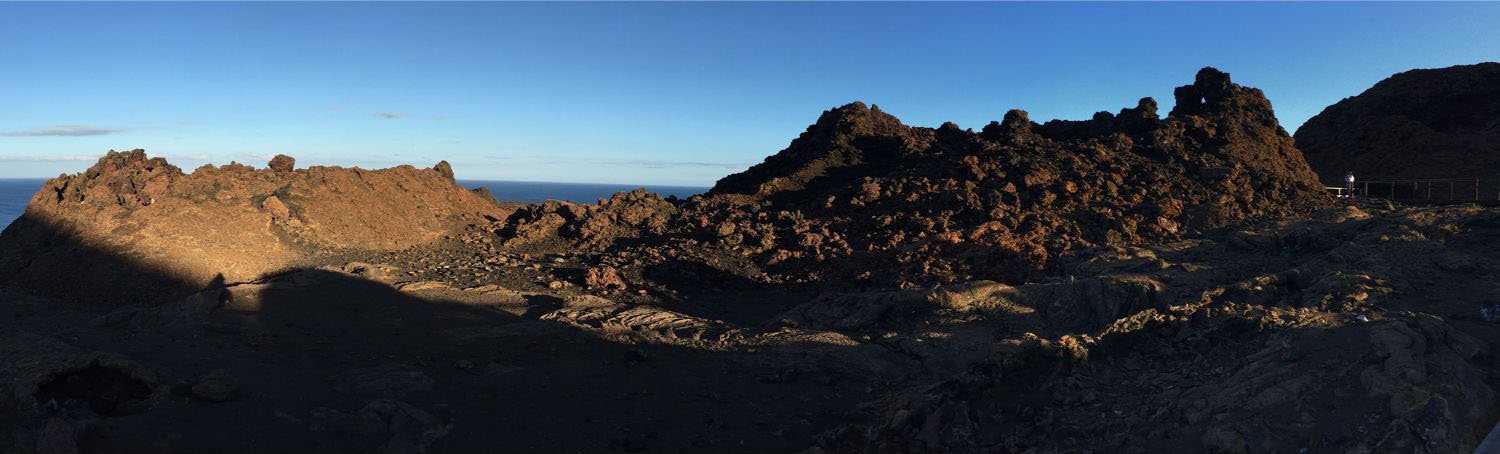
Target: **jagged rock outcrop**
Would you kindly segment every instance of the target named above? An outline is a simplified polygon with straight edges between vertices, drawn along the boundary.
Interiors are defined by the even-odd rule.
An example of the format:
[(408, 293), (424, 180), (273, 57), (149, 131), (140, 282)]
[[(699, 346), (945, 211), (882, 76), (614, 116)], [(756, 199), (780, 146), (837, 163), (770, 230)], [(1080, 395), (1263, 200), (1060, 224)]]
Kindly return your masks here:
[(286, 155), (278, 154), (269, 161), (268, 166), (271, 170), (278, 172), (290, 172), (294, 170), (295, 166), (295, 159)]
[[(827, 112), (786, 149), (742, 173), (723, 178), (706, 197), (689, 201), (683, 212), (700, 217), (696, 224), (739, 235), (724, 235), (774, 269), (799, 269), (827, 277), (842, 270), (858, 270), (852, 278), (882, 282), (953, 282), (971, 279), (1023, 280), (1031, 273), (1045, 269), (1050, 258), (1079, 248), (1172, 238), (1255, 218), (1300, 213), (1329, 202), (1319, 182), (1276, 119), (1270, 103), (1259, 90), (1234, 84), (1226, 73), (1205, 67), (1191, 84), (1176, 89), (1177, 104), (1166, 118), (1158, 118), (1156, 102), (1148, 97), (1114, 115), (1103, 111), (1087, 121), (1052, 121), (1038, 125), (1017, 109), (976, 134), (949, 123), (935, 129), (906, 126), (879, 109), (856, 102)], [(831, 260), (854, 260), (849, 266), (813, 265)]]
[(504, 218), (506, 212), (493, 201), (455, 185), (447, 173), (404, 166), (374, 171), (317, 166), (293, 171), (294, 159), (279, 155), (265, 171), (234, 163), (220, 167), (204, 166), (187, 175), (161, 158), (149, 158), (143, 150), (108, 153), (86, 172), (50, 179), (32, 198), (23, 217), (9, 226), (0, 237), (0, 283), (80, 299), (113, 300), (163, 291), (162, 299), (171, 299), (172, 288), (195, 288), (214, 280), (249, 281), (266, 272), (294, 265), (319, 250), (395, 250), (435, 241), (456, 225)]
[(1500, 63), (1489, 62), (1436, 69), (1418, 69), (1395, 74), (1357, 95), (1339, 101), (1308, 120), (1296, 132), (1296, 144), (1325, 182), (1338, 183), (1348, 171), (1364, 179), (1477, 178), (1489, 180), (1483, 193), (1493, 197), (1500, 163)]
[(619, 238), (634, 238), (665, 233), (669, 220), (680, 213), (674, 204), (640, 188), (633, 191), (618, 193), (596, 204), (581, 204), (559, 201), (551, 201), (532, 205), (516, 210), (499, 233), (507, 246), (563, 250), (578, 248), (593, 248), (607, 245)]
[[(1204, 67), (1193, 83), (1176, 89), (1177, 104), (1166, 118), (1158, 118), (1156, 102), (1148, 97), (1116, 114), (1101, 112), (1089, 120), (1033, 123), (1024, 111), (1014, 110), (975, 133), (948, 122), (936, 129), (906, 126), (890, 114), (858, 102), (827, 111), (787, 148), (742, 173), (724, 177), (708, 194), (679, 204), (647, 202), (649, 196), (636, 194), (598, 206), (540, 205), (520, 211), (500, 234), (511, 244), (538, 244), (561, 235), (573, 246), (605, 248), (613, 238), (644, 236), (617, 231), (650, 233), (645, 236), (722, 247), (752, 258), (769, 272), (788, 280), (828, 280), (896, 286), (984, 279), (1015, 282), (1044, 271), (1055, 257), (1082, 248), (1169, 239), (1250, 219), (1302, 213), (1329, 202), (1315, 176), (1276, 119), (1270, 103), (1259, 90), (1234, 84), (1227, 73)], [(621, 206), (642, 206), (640, 215), (610, 223), (596, 213), (618, 212)]]
[(858, 101), (841, 108), (826, 112), (785, 150), (769, 157), (762, 163), (740, 173), (726, 176), (717, 183), (711, 193), (735, 193), (761, 195), (804, 189), (813, 181), (848, 168), (897, 157), (901, 151), (914, 145), (906, 142), (914, 139), (912, 128), (876, 107), (870, 109)]
[(450, 180), (455, 180), (455, 175), (451, 165), (445, 160), (437, 163), (433, 169), (442, 176)]
[(624, 289), (628, 286), (625, 281), (621, 276), (619, 270), (611, 266), (602, 266), (586, 268), (584, 281), (586, 286), (590, 288), (605, 289)]
[[(1147, 99), (1114, 115), (1103, 111), (1090, 120), (1034, 124), (1024, 112), (1013, 111), (978, 134), (947, 123), (937, 129), (901, 127), (890, 116), (857, 102), (828, 112), (790, 147), (748, 172), (723, 179), (710, 193), (749, 196), (760, 212), (724, 210), (731, 215), (714, 222), (743, 223), (745, 231), (763, 231), (782, 239), (765, 254), (786, 265), (855, 255), (895, 262), (893, 280), (1025, 279), (1026, 274), (1045, 268), (1050, 257), (1081, 247), (1159, 240), (1248, 219), (1296, 213), (1327, 202), (1318, 183), (1260, 91), (1232, 83), (1228, 74), (1211, 68), (1200, 71), (1194, 84), (1178, 88), (1178, 105), (1167, 118), (1157, 118), (1155, 101)], [(762, 221), (768, 211), (784, 222)]]

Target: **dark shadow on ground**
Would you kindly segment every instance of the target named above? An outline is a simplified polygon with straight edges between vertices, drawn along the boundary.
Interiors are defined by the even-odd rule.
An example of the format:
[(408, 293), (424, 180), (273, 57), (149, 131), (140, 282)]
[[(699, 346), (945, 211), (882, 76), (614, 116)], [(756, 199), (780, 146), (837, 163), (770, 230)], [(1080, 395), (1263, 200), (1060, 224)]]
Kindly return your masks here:
[(0, 285), (64, 303), (125, 304), (176, 299), (198, 290), (198, 286), (142, 261), (98, 248), (85, 242), (67, 227), (50, 222), (28, 211), (4, 229), (0, 236)]
[(764, 283), (714, 267), (697, 260), (679, 258), (646, 267), (642, 277), (669, 290), (675, 297), (669, 308), (674, 311), (702, 318), (722, 320), (740, 326), (757, 327), (775, 323), (776, 316), (795, 306), (811, 300), (818, 292), (801, 286)]
[[(426, 447), (435, 452), (516, 451), (566, 452), (637, 451), (795, 451), (812, 445), (814, 436), (841, 423), (842, 415), (873, 396), (875, 379), (787, 353), (727, 352), (611, 339), (537, 316), (560, 306), (561, 300), (542, 298), (521, 312), (405, 293), (383, 283), (324, 269), (291, 269), (255, 283), (197, 288), (144, 264), (83, 245), (65, 232), (25, 219), (0, 236), (4, 255), (0, 291), (39, 296), (30, 303), (0, 304), (0, 332), (40, 334), (79, 349), (114, 354), (153, 372), (148, 398), (129, 380), (90, 379), (117, 375), (113, 369), (60, 369), (35, 408), (0, 419), (15, 429), (0, 436), (0, 451), (28, 451), (60, 421), (85, 428), (72, 433), (86, 452), (367, 452), (383, 448)], [(134, 393), (128, 403), (148, 407), (121, 413), (98, 396), (121, 391)], [(804, 372), (788, 380), (776, 370), (791, 365)], [(63, 411), (94, 405), (102, 412)], [(21, 377), (0, 376), (7, 387)]]

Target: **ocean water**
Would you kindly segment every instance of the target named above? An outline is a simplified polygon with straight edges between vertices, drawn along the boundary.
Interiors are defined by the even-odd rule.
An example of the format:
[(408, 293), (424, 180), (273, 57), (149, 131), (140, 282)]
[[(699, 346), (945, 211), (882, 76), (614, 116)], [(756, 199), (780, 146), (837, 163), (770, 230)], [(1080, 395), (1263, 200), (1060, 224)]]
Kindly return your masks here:
[(31, 198), (41, 187), (46, 179), (0, 179), (0, 230), (7, 226), (24, 212), (25, 207)]
[[(592, 203), (618, 192), (628, 191), (641, 187), (660, 194), (664, 197), (670, 195), (684, 198), (707, 191), (707, 187), (564, 183), (502, 181), (460, 180), (460, 185), (467, 188), (486, 187), (498, 200), (533, 203), (553, 199), (584, 203)], [(8, 225), (22, 214), (26, 204), (46, 179), (0, 179), (0, 226)]]
[(684, 198), (705, 192), (710, 188), (704, 187), (649, 185), (593, 184), (571, 183), (533, 182), (467, 180), (459, 180), (460, 185), (467, 188), (485, 187), (500, 201), (526, 202), (531, 203), (540, 202), (551, 199), (583, 203), (593, 203), (617, 193), (642, 188), (659, 194), (664, 197), (669, 196)]

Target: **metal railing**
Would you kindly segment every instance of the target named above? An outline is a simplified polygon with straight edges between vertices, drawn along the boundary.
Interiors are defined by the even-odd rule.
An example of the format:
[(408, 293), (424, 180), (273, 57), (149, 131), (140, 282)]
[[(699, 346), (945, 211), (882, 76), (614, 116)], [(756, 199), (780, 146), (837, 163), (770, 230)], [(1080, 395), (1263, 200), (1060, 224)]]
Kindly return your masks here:
[[(1500, 201), (1500, 185), (1496, 185), (1495, 194), (1490, 194), (1483, 186), (1480, 178), (1441, 178), (1439, 179), (1374, 179), (1357, 182), (1351, 186), (1325, 186), (1326, 190), (1338, 197), (1366, 197), (1405, 201), (1433, 202)], [(1500, 180), (1492, 180), (1490, 184), (1500, 183)]]

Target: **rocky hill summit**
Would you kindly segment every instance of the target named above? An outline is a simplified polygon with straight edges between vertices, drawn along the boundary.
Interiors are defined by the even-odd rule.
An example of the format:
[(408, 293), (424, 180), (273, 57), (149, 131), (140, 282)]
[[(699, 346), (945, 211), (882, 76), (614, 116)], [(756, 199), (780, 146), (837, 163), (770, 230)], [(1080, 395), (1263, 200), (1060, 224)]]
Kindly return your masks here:
[[(947, 123), (935, 129), (908, 126), (883, 110), (857, 102), (827, 111), (788, 147), (747, 170), (721, 179), (708, 194), (674, 205), (633, 196), (591, 209), (571, 208), (547, 221), (541, 212), (565, 207), (540, 207), (514, 219), (504, 233), (535, 242), (539, 230), (561, 233), (591, 231), (587, 243), (570, 247), (608, 245), (598, 239), (611, 236), (693, 239), (737, 251), (771, 274), (798, 281), (837, 280), (869, 285), (948, 283), (972, 279), (1023, 281), (1048, 268), (1049, 261), (1081, 248), (1124, 245), (1181, 237), (1243, 221), (1302, 213), (1329, 202), (1315, 176), (1276, 119), (1270, 103), (1259, 90), (1234, 84), (1226, 72), (1204, 67), (1191, 84), (1175, 89), (1176, 107), (1163, 119), (1150, 97), (1116, 114), (1102, 111), (1089, 120), (1033, 123), (1024, 111), (1014, 110), (976, 132)], [(610, 236), (590, 214), (624, 210), (632, 201), (663, 218), (646, 229), (627, 223)]]
[[(174, 286), (141, 282), (139, 292), (130, 292), (131, 280), (122, 278), (122, 268), (145, 269), (180, 280), (181, 287), (195, 289), (216, 279), (229, 282), (251, 281), (262, 274), (301, 263), (312, 254), (337, 250), (395, 250), (433, 241), (452, 231), (455, 225), (503, 218), (506, 213), (493, 201), (457, 186), (445, 161), (432, 170), (403, 166), (381, 170), (316, 166), (297, 170), (293, 158), (278, 154), (264, 170), (236, 163), (222, 166), (204, 166), (189, 173), (139, 149), (108, 153), (85, 172), (51, 179), (33, 196), (24, 215), (0, 235), (0, 268), (7, 283), (78, 298), (113, 299), (136, 293), (167, 297)], [(71, 285), (49, 285), (65, 281)]]
[(1298, 129), (1295, 136), (1297, 145), (1324, 181), (1339, 182), (1348, 171), (1367, 178), (1400, 179), (1429, 178), (1479, 178), (1491, 181), (1500, 176), (1500, 114), (1500, 63), (1488, 62), (1435, 69), (1419, 69), (1402, 72), (1383, 80), (1356, 96), (1346, 98), (1326, 108)]

